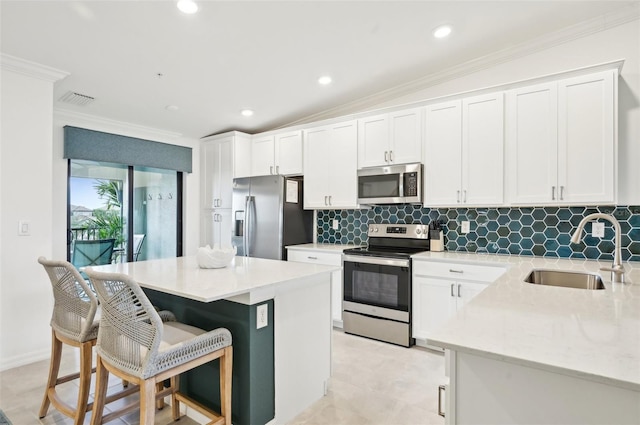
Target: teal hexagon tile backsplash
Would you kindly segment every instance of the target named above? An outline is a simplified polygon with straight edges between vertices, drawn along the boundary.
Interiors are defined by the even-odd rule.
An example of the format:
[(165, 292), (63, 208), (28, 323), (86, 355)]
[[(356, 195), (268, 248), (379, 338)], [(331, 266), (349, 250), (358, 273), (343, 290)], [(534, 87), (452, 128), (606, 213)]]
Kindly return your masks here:
[[(623, 260), (640, 261), (640, 206), (557, 207), (471, 208), (424, 208), (414, 205), (390, 205), (386, 206), (375, 206), (367, 210), (318, 210), (317, 217), (317, 243), (336, 243), (362, 245), (367, 243), (367, 231), (369, 223), (388, 223), (427, 224), (436, 219), (443, 224), (446, 248), (450, 251), (483, 252), (513, 255), (529, 255), (568, 258), (583, 258), (608, 260), (613, 258), (614, 242), (614, 232), (611, 224), (605, 221), (605, 237), (599, 238), (590, 237), (591, 225), (587, 224), (580, 244), (571, 244), (570, 239), (578, 224), (586, 215), (596, 212), (610, 214), (617, 218), (621, 226), (621, 249)], [(460, 232), (461, 221), (470, 221), (470, 232), (465, 235)], [(338, 230), (332, 229), (333, 220), (338, 220)]]

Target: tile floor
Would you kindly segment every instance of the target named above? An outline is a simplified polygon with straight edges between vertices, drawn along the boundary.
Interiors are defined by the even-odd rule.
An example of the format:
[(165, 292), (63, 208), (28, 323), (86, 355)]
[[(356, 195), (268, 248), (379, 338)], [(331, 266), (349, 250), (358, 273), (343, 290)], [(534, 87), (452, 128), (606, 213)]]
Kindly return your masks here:
[[(338, 330), (333, 331), (333, 374), (327, 396), (318, 401), (291, 421), (288, 425), (342, 424), (347, 425), (401, 425), (444, 424), (443, 418), (437, 415), (437, 387), (444, 381), (444, 358), (442, 354), (417, 347), (408, 349), (346, 334)], [(0, 407), (14, 425), (53, 424), (73, 424), (71, 420), (51, 408), (45, 419), (39, 420), (37, 413), (41, 402), (48, 369), (48, 361), (42, 361), (0, 373)], [(68, 373), (77, 369), (77, 358), (74, 351), (69, 349), (64, 352), (61, 373)], [(70, 404), (75, 400), (76, 382), (64, 383), (60, 391)], [(138, 413), (134, 412), (109, 423), (115, 425), (138, 424)], [(169, 408), (157, 413), (156, 424), (172, 424)], [(120, 381), (112, 377), (110, 383), (110, 391), (117, 390), (121, 385)], [(176, 425), (196, 425), (190, 418), (183, 417)], [(89, 414), (84, 422), (89, 424)], [(129, 400), (136, 399), (132, 395)]]

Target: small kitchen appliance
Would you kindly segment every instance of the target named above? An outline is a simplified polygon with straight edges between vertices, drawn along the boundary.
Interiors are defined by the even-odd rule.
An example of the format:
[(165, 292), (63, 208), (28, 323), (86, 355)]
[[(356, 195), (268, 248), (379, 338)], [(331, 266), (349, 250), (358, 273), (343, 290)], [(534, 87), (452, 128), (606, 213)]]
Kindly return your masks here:
[(357, 171), (358, 193), (358, 204), (398, 204), (411, 203), (418, 204), (422, 203), (422, 164), (418, 163), (414, 164), (407, 164), (365, 168)]
[(417, 224), (370, 224), (368, 228), (368, 245), (361, 247), (345, 250), (343, 256), (343, 326), (345, 332), (408, 347), (415, 344), (415, 340), (411, 337), (411, 306), (412, 302), (411, 263), (411, 255), (429, 250), (429, 233), (427, 225)]

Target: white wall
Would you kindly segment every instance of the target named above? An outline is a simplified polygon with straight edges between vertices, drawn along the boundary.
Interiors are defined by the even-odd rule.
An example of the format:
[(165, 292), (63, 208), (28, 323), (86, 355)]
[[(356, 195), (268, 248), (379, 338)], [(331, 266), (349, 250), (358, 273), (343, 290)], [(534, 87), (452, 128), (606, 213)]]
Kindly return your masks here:
[[(52, 257), (52, 125), (53, 83), (5, 69), (3, 65), (0, 76), (1, 85), (0, 176), (0, 203), (2, 205), (0, 251), (0, 369), (4, 369), (33, 361), (48, 356), (50, 341), (50, 321), (52, 302), (52, 295), (49, 281), (42, 267), (36, 262), (39, 256)], [(18, 236), (18, 224), (19, 220), (29, 220), (31, 230), (31, 236)]]
[[(53, 82), (15, 72), (3, 64), (1, 76), (0, 133), (0, 231), (0, 371), (50, 357), (50, 329), (49, 324), (53, 302), (50, 284), (44, 269), (36, 262), (39, 256), (60, 259), (66, 259), (67, 162), (63, 157), (63, 125), (70, 125), (190, 147), (194, 148), (192, 174), (185, 174), (184, 211), (184, 255), (195, 255), (199, 241), (199, 144), (197, 140), (183, 138), (178, 135), (78, 114), (56, 113), (54, 119), (53, 102)], [(31, 236), (18, 236), (18, 224), (19, 220), (28, 220), (31, 225)]]
[(462, 77), (450, 80), (367, 108), (374, 109), (414, 102), (537, 77), (621, 59), (625, 59), (619, 82), (619, 174), (619, 205), (640, 205), (640, 167), (637, 162), (640, 157), (640, 19), (629, 23), (548, 48), (529, 55), (520, 57), (476, 71)]

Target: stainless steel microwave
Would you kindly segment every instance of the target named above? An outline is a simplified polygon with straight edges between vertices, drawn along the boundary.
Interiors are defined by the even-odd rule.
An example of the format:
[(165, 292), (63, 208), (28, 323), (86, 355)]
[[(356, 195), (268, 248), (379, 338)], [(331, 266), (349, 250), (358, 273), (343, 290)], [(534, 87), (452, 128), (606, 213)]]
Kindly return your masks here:
[(357, 174), (358, 184), (358, 204), (390, 204), (413, 203), (422, 203), (422, 164), (418, 163), (412, 164), (396, 165), (366, 168), (359, 170)]

